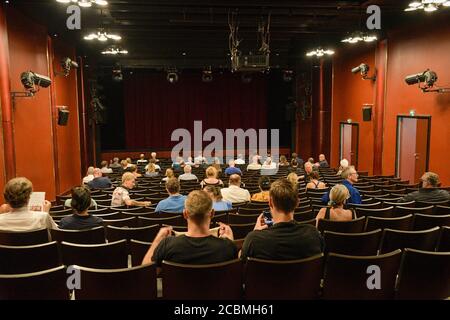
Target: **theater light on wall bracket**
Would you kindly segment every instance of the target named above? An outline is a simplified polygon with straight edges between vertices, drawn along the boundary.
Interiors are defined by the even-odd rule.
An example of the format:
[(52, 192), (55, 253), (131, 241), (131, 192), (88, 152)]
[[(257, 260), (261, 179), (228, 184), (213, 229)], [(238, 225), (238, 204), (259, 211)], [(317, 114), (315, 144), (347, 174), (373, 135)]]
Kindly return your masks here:
[(410, 2), (408, 8), (407, 8), (403, 10), (408, 12), (410, 11), (423, 10), (426, 12), (433, 12), (438, 10), (441, 6), (445, 8), (446, 7), (450, 7), (450, 1), (448, 0), (423, 0), (419, 1), (414, 1)]
[(371, 77), (368, 76), (368, 73), (370, 69), (369, 65), (365, 64), (366, 63), (361, 63), (360, 65), (352, 69), (351, 72), (355, 74), (357, 73), (361, 73), (362, 79), (365, 80), (369, 80), (376, 81), (376, 73)]
[[(419, 84), (417, 85), (424, 93), (429, 92), (446, 93), (450, 93), (450, 88), (445, 88), (435, 87), (434, 85), (438, 78), (437, 73), (429, 69), (423, 71), (425, 72), (409, 75), (405, 77), (405, 82), (409, 85)], [(421, 85), (422, 82), (425, 85)]]
[(69, 3), (78, 5), (81, 7), (87, 8), (92, 6), (94, 4), (101, 6), (107, 6), (108, 4), (108, 2), (104, 0), (57, 0), (55, 1), (61, 3), (65, 4), (69, 4)]
[(317, 57), (330, 56), (334, 54), (335, 53), (333, 50), (329, 49), (323, 50), (325, 49), (319, 48), (314, 50), (307, 52), (306, 55), (306, 56), (311, 57), (315, 56)]
[(91, 33), (88, 35), (84, 36), (84, 39), (89, 41), (96, 40), (100, 41), (101, 42), (105, 42), (109, 40), (109, 39), (117, 41), (121, 40), (123, 38), (119, 35), (115, 34), (111, 34), (106, 32), (102, 30), (100, 30), (95, 33)]

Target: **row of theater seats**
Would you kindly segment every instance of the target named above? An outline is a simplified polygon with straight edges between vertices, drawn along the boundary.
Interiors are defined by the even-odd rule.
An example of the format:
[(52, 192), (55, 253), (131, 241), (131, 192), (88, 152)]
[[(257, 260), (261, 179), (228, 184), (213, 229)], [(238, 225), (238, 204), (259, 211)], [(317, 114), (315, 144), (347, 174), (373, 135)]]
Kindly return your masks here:
[[(274, 261), (254, 259), (249, 258), (245, 263), (239, 260), (207, 265), (187, 265), (164, 261), (162, 265), (162, 298), (182, 300), (208, 300), (215, 299), (226, 300), (249, 299), (266, 300), (336, 299), (444, 299), (450, 296), (449, 270), (450, 266), (450, 252), (430, 252), (411, 249), (398, 250), (375, 256), (351, 256), (333, 253), (329, 253), (326, 257), (322, 254), (304, 259), (292, 261)], [(86, 300), (90, 299), (113, 300), (137, 300), (158, 299), (157, 274), (154, 265), (147, 265), (116, 269), (99, 269), (77, 266), (72, 266), (66, 270), (63, 265), (35, 273), (6, 275), (0, 274), (0, 299), (65, 299)]]

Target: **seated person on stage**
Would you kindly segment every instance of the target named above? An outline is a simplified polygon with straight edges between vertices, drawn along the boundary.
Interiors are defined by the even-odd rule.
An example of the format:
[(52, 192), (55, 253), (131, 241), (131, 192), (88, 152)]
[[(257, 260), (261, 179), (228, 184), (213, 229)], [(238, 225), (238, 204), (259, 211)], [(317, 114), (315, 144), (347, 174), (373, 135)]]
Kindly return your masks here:
[(89, 166), (91, 167), (88, 167), (86, 175), (82, 180), (82, 183), (85, 184), (89, 183), (90, 181), (94, 179), (94, 174), (93, 176), (94, 171), (94, 167), (93, 166)]
[(227, 225), (220, 222), (219, 237), (212, 236), (209, 231), (211, 220), (214, 214), (212, 207), (212, 200), (205, 191), (195, 190), (190, 193), (186, 200), (186, 207), (183, 212), (183, 216), (187, 221), (188, 230), (186, 234), (177, 237), (171, 236), (172, 228), (168, 227), (161, 228), (144, 258), (142, 264), (147, 264), (153, 262), (159, 267), (163, 260), (179, 263), (190, 264), (209, 264), (229, 261), (237, 258), (237, 249), (233, 242), (233, 234), (231, 228)]
[(244, 158), (242, 154), (239, 154), (236, 160), (235, 159), (235, 164), (238, 165), (244, 165), (245, 163), (245, 162)]
[(229, 167), (224, 171), (225, 175), (230, 176), (234, 174), (238, 174), (238, 175), (242, 176), (242, 171), (238, 168), (235, 167), (235, 163), (234, 160), (230, 160), (229, 163)]
[[(354, 183), (358, 182), (358, 176), (357, 171), (356, 171), (354, 166), (349, 166), (343, 170), (342, 175), (341, 175), (343, 179), (342, 184), (348, 189), (350, 196), (350, 197), (347, 201), (347, 203), (357, 204), (361, 204), (362, 203), (360, 194), (358, 190), (354, 187), (353, 186)], [(322, 198), (322, 202), (326, 204), (328, 204), (329, 200), (329, 193), (325, 193), (323, 197)]]
[(272, 158), (271, 157), (267, 157), (263, 165), (262, 164), (262, 169), (276, 169), (277, 167), (276, 163), (272, 161)]
[(249, 202), (251, 198), (250, 195), (249, 191), (240, 187), (241, 183), (241, 178), (238, 174), (234, 174), (230, 176), (229, 181), (229, 186), (230, 187), (221, 189), (221, 193), (224, 200), (229, 201), (232, 203), (247, 202)]
[(261, 164), (259, 162), (259, 157), (258, 155), (254, 155), (252, 158), (252, 163), (247, 166), (247, 171), (254, 170), (260, 170), (261, 168)]
[(270, 180), (270, 178), (266, 176), (261, 176), (259, 179), (258, 184), (261, 192), (253, 194), (251, 199), (252, 201), (267, 202), (269, 201)]
[(169, 195), (169, 197), (159, 202), (154, 212), (170, 212), (179, 213), (183, 212), (186, 198), (186, 196), (180, 194), (180, 185), (179, 181), (175, 178), (170, 178), (166, 184), (166, 189)]
[(87, 187), (80, 186), (72, 189), (72, 193), (71, 206), (74, 212), (72, 216), (66, 217), (60, 220), (59, 227), (60, 229), (77, 230), (89, 229), (100, 226), (103, 226), (103, 219), (89, 214), (88, 210), (91, 205), (91, 198), (90, 191)]
[(201, 181), (200, 185), (202, 189), (206, 186), (209, 185), (218, 186), (222, 186), (222, 188), (224, 184), (223, 181), (217, 178), (218, 177), (218, 173), (216, 169), (212, 166), (211, 166), (206, 169), (206, 177), (205, 179)]
[(427, 172), (421, 177), (422, 187), (417, 191), (415, 191), (406, 195), (401, 199), (397, 202), (405, 202), (414, 201), (431, 202), (450, 201), (450, 194), (448, 191), (439, 189), (438, 188), (440, 184), (439, 176), (435, 173), (431, 172)]
[(320, 154), (319, 157), (319, 163), (318, 163), (321, 168), (325, 168), (329, 167), (329, 165), (324, 154)]
[(198, 179), (197, 176), (191, 173), (192, 172), (192, 168), (190, 165), (186, 165), (184, 168), (184, 174), (180, 175), (178, 178), (178, 180), (187, 181), (197, 181), (198, 183)]
[(316, 217), (316, 226), (318, 225), (318, 221), (321, 219), (340, 221), (349, 221), (356, 218), (355, 212), (352, 210), (348, 210), (344, 209), (344, 205), (347, 200), (350, 196), (348, 189), (342, 184), (337, 184), (331, 189), (330, 194), (330, 200), (327, 208), (321, 208)]
[(1, 206), (8, 212), (0, 214), (0, 230), (17, 232), (34, 230), (47, 228), (48, 229), (57, 229), (58, 227), (49, 214), (51, 203), (46, 200), (42, 206), (38, 208), (29, 208), (28, 205), (33, 188), (31, 181), (23, 177), (18, 177), (7, 182), (4, 189), (4, 198), (7, 204), (8, 205)]
[(310, 176), (310, 178), (309, 182), (306, 186), (307, 189), (323, 189), (327, 188), (326, 184), (323, 182), (319, 181), (319, 173), (316, 171), (312, 171), (309, 176)]
[[(113, 170), (110, 168), (108, 168), (108, 162), (106, 161), (102, 161), (101, 164), (101, 169), (100, 169), (103, 174), (108, 174), (113, 173)], [(115, 159), (119, 160), (116, 158), (115, 158)]]
[(206, 163), (207, 163), (207, 159), (202, 155), (202, 152), (199, 152), (197, 156), (197, 157), (194, 158), (194, 163), (201, 164), (199, 165)]
[(124, 206), (124, 205), (131, 206), (141, 206), (146, 207), (151, 205), (151, 201), (138, 201), (131, 199), (129, 193), (131, 189), (135, 186), (135, 176), (130, 172), (125, 172), (122, 176), (122, 185), (118, 187), (113, 191), (111, 203), (111, 207)]
[(192, 157), (190, 155), (187, 159), (187, 162), (186, 160), (185, 165), (187, 165), (194, 166), (195, 164), (193, 161)]
[(165, 178), (162, 179), (162, 181), (167, 182), (170, 178), (174, 178), (175, 177), (174, 172), (172, 169), (168, 168), (167, 170), (166, 168)]
[(223, 200), (220, 187), (215, 186), (211, 185), (207, 185), (204, 189), (209, 195), (211, 198), (213, 202), (213, 207), (214, 211), (227, 211), (232, 209), (232, 203), (228, 201)]
[(100, 169), (99, 168), (95, 168), (93, 173), (94, 179), (92, 180), (87, 184), (90, 189), (104, 189), (109, 188), (113, 185), (112, 184), (111, 180), (107, 177), (102, 177), (102, 173)]
[(142, 153), (141, 155), (140, 153), (140, 158), (137, 160), (137, 164), (145, 164), (149, 162), (147, 161), (149, 160), (145, 159), (145, 155)]
[(149, 163), (147, 167), (146, 171), (144, 175), (144, 177), (157, 177), (159, 176), (159, 172), (157, 172), (154, 164), (153, 163)]
[(270, 190), (269, 204), (270, 210), (272, 216), (273, 226), (269, 227), (265, 222), (263, 213), (258, 217), (254, 230), (247, 235), (243, 244), (241, 255), (242, 260), (248, 257), (271, 260), (288, 260), (301, 259), (320, 254), (323, 250), (323, 240), (319, 232), (314, 226), (307, 224), (300, 224), (294, 220), (294, 211), (299, 202), (298, 193), (287, 179), (280, 179), (272, 183)]

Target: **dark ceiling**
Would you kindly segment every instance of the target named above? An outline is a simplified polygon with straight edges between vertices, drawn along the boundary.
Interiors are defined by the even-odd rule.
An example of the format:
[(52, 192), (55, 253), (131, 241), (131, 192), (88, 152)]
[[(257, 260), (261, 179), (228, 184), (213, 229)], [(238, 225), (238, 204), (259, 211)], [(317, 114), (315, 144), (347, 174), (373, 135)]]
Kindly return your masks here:
[[(16, 6), (39, 22), (47, 25), (50, 33), (76, 44), (79, 53), (104, 65), (112, 65), (116, 62), (127, 68), (165, 68), (172, 66), (183, 68), (201, 68), (210, 65), (214, 68), (229, 66), (229, 57), (228, 38), (229, 34), (228, 19), (230, 12), (235, 12), (239, 23), (239, 38), (243, 40), (240, 48), (245, 54), (257, 48), (258, 22), (271, 15), (270, 36), (271, 66), (294, 66), (299, 58), (303, 60), (306, 50), (315, 46), (336, 46), (346, 33), (365, 27), (366, 14), (365, 9), (369, 4), (378, 4), (382, 9), (383, 28), (405, 9), (405, 1), (386, 0), (370, 1), (295, 1), (191, 0), (110, 0), (107, 8), (94, 5), (90, 8), (82, 8), (81, 31), (71, 31), (66, 28), (66, 20), (69, 15), (65, 12), (68, 5), (59, 3), (54, 0), (29, 0), (17, 1), (11, 0), (11, 5)], [(99, 54), (107, 45), (98, 42), (92, 43), (82, 39), (84, 35), (101, 26), (110, 32), (121, 34), (120, 46), (130, 51), (127, 56), (109, 58)], [(110, 40), (108, 44), (117, 43)]]

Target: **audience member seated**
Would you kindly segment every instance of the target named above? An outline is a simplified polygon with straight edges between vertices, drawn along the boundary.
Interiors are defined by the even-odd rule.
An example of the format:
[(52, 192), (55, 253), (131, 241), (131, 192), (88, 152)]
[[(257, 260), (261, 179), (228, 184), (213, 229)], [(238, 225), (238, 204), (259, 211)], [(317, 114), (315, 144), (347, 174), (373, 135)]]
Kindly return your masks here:
[(88, 187), (91, 189), (104, 189), (109, 188), (113, 185), (112, 184), (111, 180), (107, 177), (102, 177), (102, 173), (100, 168), (95, 168), (93, 173), (94, 179), (92, 180), (88, 183)]
[(122, 185), (118, 187), (113, 191), (111, 203), (111, 207), (124, 206), (122, 205), (133, 206), (141, 206), (146, 207), (151, 205), (151, 201), (137, 201), (130, 198), (129, 192), (135, 185), (135, 176), (130, 172), (125, 172), (122, 176)]
[(235, 159), (235, 164), (238, 165), (244, 165), (245, 163), (245, 162), (244, 158), (242, 154), (239, 154), (236, 160)]
[(220, 159), (217, 157), (215, 157), (214, 160), (214, 162), (212, 166), (215, 168), (218, 174), (222, 172), (221, 163)]
[(60, 229), (77, 230), (89, 229), (103, 225), (103, 219), (89, 214), (88, 210), (91, 205), (91, 199), (90, 190), (85, 187), (81, 186), (72, 189), (72, 193), (71, 206), (74, 212), (72, 216), (66, 217), (60, 220), (59, 227)]
[(204, 189), (209, 195), (211, 198), (213, 202), (213, 208), (216, 212), (219, 211), (224, 211), (231, 210), (232, 206), (231, 202), (223, 200), (220, 187), (215, 186), (211, 185), (207, 185)]
[(218, 179), (218, 173), (216, 169), (212, 166), (211, 166), (206, 169), (206, 178), (203, 180), (202, 180), (200, 184), (202, 189), (206, 186), (209, 185), (218, 186), (222, 186), (222, 188), (224, 184), (222, 180)]
[(144, 258), (142, 264), (147, 264), (154, 262), (159, 268), (163, 260), (179, 263), (190, 264), (210, 264), (228, 261), (237, 258), (237, 249), (233, 242), (233, 234), (231, 228), (227, 225), (220, 222), (219, 237), (212, 236), (209, 231), (210, 223), (214, 213), (212, 206), (212, 201), (206, 192), (198, 190), (191, 192), (186, 200), (186, 208), (183, 212), (183, 216), (187, 220), (188, 232), (177, 237), (171, 236), (172, 228), (168, 227), (161, 228)]
[(341, 184), (337, 184), (331, 189), (330, 194), (330, 200), (327, 208), (321, 208), (316, 217), (316, 226), (318, 225), (318, 221), (321, 219), (340, 221), (349, 221), (356, 218), (355, 212), (352, 210), (347, 210), (343, 208), (347, 200), (350, 196), (349, 191), (345, 186)]
[(175, 177), (174, 172), (172, 169), (168, 168), (167, 170), (166, 168), (165, 178), (162, 179), (162, 181), (167, 182), (170, 178), (174, 178)]
[(202, 155), (202, 152), (199, 152), (197, 156), (197, 157), (194, 158), (194, 163), (203, 164), (203, 163), (207, 163), (207, 162), (206, 158)]
[(127, 160), (121, 160), (120, 165), (121, 163), (121, 169), (124, 173), (125, 172), (129, 171), (129, 164)]
[(340, 167), (339, 167), (336, 175), (341, 176), (344, 169), (348, 167), (349, 165), (349, 163), (347, 159), (342, 159), (340, 162)]
[(229, 167), (227, 168), (226, 169), (224, 173), (226, 174), (224, 175), (230, 176), (234, 174), (238, 174), (238, 175), (242, 176), (242, 171), (238, 168), (235, 167), (235, 163), (234, 160), (230, 160), (229, 163)]
[(304, 177), (305, 183), (308, 183), (310, 179), (310, 174), (313, 172), (314, 168), (312, 163), (308, 161), (304, 163), (304, 167), (305, 175)]
[(175, 161), (172, 164), (172, 169), (176, 172), (181, 172), (183, 167), (185, 166), (185, 165), (184, 161), (182, 157), (177, 157)]
[(153, 160), (154, 160), (155, 164), (159, 162), (159, 160), (157, 158), (157, 154), (156, 152), (152, 152), (151, 155), (150, 161)]
[(291, 158), (291, 165), (294, 159), (297, 164), (297, 166), (302, 166), (304, 162), (303, 159), (299, 157), (297, 153), (292, 153)]
[(327, 187), (326, 184), (320, 181), (319, 180), (319, 173), (316, 171), (312, 171), (310, 174), (310, 179), (307, 185), (306, 186), (307, 189), (324, 189)]
[(279, 166), (284, 167), (286, 167), (290, 165), (285, 156), (283, 155), (279, 157), (281, 158), (280, 159)]
[(175, 178), (170, 178), (166, 184), (166, 189), (169, 195), (169, 197), (159, 202), (154, 212), (170, 212), (179, 213), (183, 212), (186, 198), (186, 196), (180, 194), (180, 185), (179, 181)]
[(230, 187), (221, 189), (221, 193), (223, 197), (224, 200), (229, 201), (232, 203), (245, 202), (251, 201), (250, 200), (250, 195), (249, 191), (240, 187), (241, 183), (241, 177), (237, 174), (232, 174), (229, 179), (229, 186)]
[(148, 163), (145, 167), (146, 172), (147, 170), (149, 165), (152, 164), (154, 165), (155, 169), (155, 171), (161, 171), (161, 167), (156, 163), (155, 159), (150, 159), (149, 164)]
[(314, 160), (315, 159), (311, 157), (307, 159), (309, 160), (307, 162), (311, 163), (313, 166), (315, 164)]
[(258, 155), (254, 155), (252, 158), (252, 163), (247, 166), (247, 171), (254, 170), (260, 170), (261, 168), (261, 164), (259, 162), (259, 157)]
[(112, 168), (120, 168), (121, 166), (119, 162), (119, 158), (115, 157), (114, 157), (112, 162), (110, 163), (109, 167)]
[(295, 159), (292, 159), (290, 164), (291, 168), (296, 170), (299, 166), (299, 165), (298, 161), (294, 158)]
[(103, 174), (108, 174), (113, 173), (113, 170), (110, 168), (108, 168), (108, 162), (106, 161), (102, 161), (101, 164), (101, 169), (100, 169)]
[[(360, 204), (362, 203), (360, 194), (358, 190), (354, 187), (353, 186), (354, 183), (358, 182), (358, 176), (357, 171), (356, 171), (354, 166), (349, 166), (343, 170), (342, 175), (341, 175), (343, 179), (342, 184), (348, 189), (350, 196), (350, 197), (346, 203)], [(322, 202), (324, 203), (328, 203), (330, 199), (329, 198), (329, 193), (326, 193), (322, 198)]]
[(10, 208), (10, 211), (2, 214), (0, 214), (0, 230), (17, 232), (28, 231), (45, 228), (50, 229), (57, 229), (57, 226), (49, 214), (51, 203), (46, 200), (41, 207), (37, 207), (29, 208), (28, 205), (33, 188), (31, 181), (23, 177), (18, 177), (7, 182), (4, 189), (4, 198), (8, 206), (4, 206), (4, 208)]
[(298, 182), (299, 178), (297, 174), (293, 172), (292, 172), (288, 174), (287, 179), (291, 184), (294, 189), (294, 190), (298, 190)]
[(324, 154), (320, 154), (319, 157), (319, 165), (321, 168), (325, 168), (329, 167), (329, 165)]
[(142, 174), (139, 173), (137, 169), (137, 166), (135, 165), (131, 165), (129, 168), (129, 172), (130, 172), (136, 177), (134, 178), (142, 177)]
[(269, 177), (265, 176), (261, 176), (259, 179), (258, 184), (261, 191), (261, 192), (253, 194), (253, 195), (251, 199), (252, 201), (267, 202), (269, 201), (269, 197), (270, 181)]
[(156, 172), (156, 169), (154, 164), (153, 163), (149, 163), (147, 167), (146, 171), (144, 175), (146, 177), (157, 177), (159, 176), (159, 172)]
[[(72, 199), (66, 199), (64, 203), (64, 207), (66, 208), (70, 208), (73, 206), (71, 205)], [(95, 208), (93, 209), (98, 210), (98, 205), (96, 201), (92, 198), (91, 197), (91, 202), (90, 207)]]
[(149, 160), (145, 159), (145, 155), (142, 153), (141, 152), (140, 157), (137, 161), (137, 164), (145, 164), (149, 162), (147, 161)]
[(323, 240), (319, 232), (314, 226), (307, 224), (299, 224), (294, 219), (294, 210), (299, 203), (297, 190), (293, 188), (291, 183), (285, 179), (280, 179), (272, 183), (269, 194), (269, 203), (270, 211), (272, 216), (273, 226), (269, 227), (265, 222), (263, 213), (258, 217), (254, 230), (247, 235), (243, 244), (241, 255), (242, 260), (248, 257), (271, 260), (290, 260), (306, 258), (323, 252)]
[(401, 199), (397, 202), (403, 202), (416, 201), (429, 202), (450, 201), (450, 193), (445, 190), (438, 189), (440, 182), (439, 176), (435, 173), (431, 172), (427, 172), (421, 177), (422, 187), (417, 191), (413, 192), (406, 195)]
[(93, 176), (94, 171), (94, 167), (93, 166), (89, 166), (91, 167), (88, 167), (86, 175), (82, 180), (83, 185), (84, 184), (87, 184), (94, 179), (94, 174)]
[(198, 183), (198, 179), (197, 176), (191, 173), (192, 172), (192, 168), (190, 165), (186, 165), (184, 168), (184, 174), (180, 175), (178, 179), (178, 180), (183, 181), (197, 181)]

